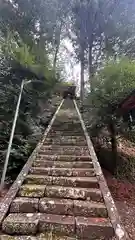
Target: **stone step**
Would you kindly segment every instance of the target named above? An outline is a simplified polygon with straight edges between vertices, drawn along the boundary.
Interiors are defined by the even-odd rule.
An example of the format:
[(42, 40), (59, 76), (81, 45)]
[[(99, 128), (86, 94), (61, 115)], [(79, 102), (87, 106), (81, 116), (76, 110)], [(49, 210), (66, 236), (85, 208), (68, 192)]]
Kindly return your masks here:
[(65, 215), (72, 215), (72, 216), (74, 215), (73, 210), (73, 200), (69, 199), (65, 199), (49, 198), (41, 198), (39, 202), (39, 211), (42, 213), (52, 214)]
[(39, 199), (35, 198), (23, 197), (18, 197), (16, 198), (15, 198), (11, 204), (10, 209), (10, 213), (31, 213), (38, 212), (39, 206)]
[(55, 234), (51, 232), (47, 232), (45, 233), (41, 233), (40, 235), (40, 233), (35, 236), (25, 236), (27, 235), (19, 236), (20, 235), (16, 236), (12, 236), (11, 238), (11, 235), (0, 235), (0, 240), (51, 240), (49, 239), (58, 240), (78, 240), (77, 237), (72, 238), (74, 237), (63, 236), (62, 234), (62, 236), (58, 236), (58, 234)]
[(80, 239), (108, 239), (114, 236), (114, 232), (111, 224), (109, 220), (105, 218), (94, 218), (78, 217), (74, 218), (74, 216), (56, 215), (52, 214), (38, 213), (30, 213), (26, 214), (22, 213), (24, 214), (9, 214), (5, 219), (2, 225), (2, 229), (4, 233), (12, 235), (16, 234), (19, 235), (19, 234), (26, 235), (35, 235), (40, 233), (51, 232), (53, 233), (51, 234), (57, 234), (60, 236), (65, 235), (70, 237), (74, 237), (76, 236)]
[(45, 196), (45, 190), (46, 186), (44, 185), (29, 184), (25, 184), (21, 186), (17, 196), (20, 197), (24, 197), (37, 198), (41, 198)]
[(46, 144), (53, 144), (58, 145), (56, 144), (63, 145), (73, 145), (82, 146), (80, 145), (84, 146), (88, 146), (87, 145), (86, 139), (82, 137), (81, 138), (77, 137), (79, 138), (75, 137), (75, 138), (66, 136), (65, 137), (57, 138), (46, 138), (45, 143)]
[(26, 214), (25, 213), (23, 214), (9, 214), (5, 219), (2, 224), (2, 229), (6, 234), (10, 234), (12, 235), (16, 234), (29, 235), (36, 235), (36, 234), (38, 230), (39, 218), (37, 214), (30, 213)]
[(69, 132), (73, 131), (74, 133), (74, 131), (77, 132), (82, 132), (81, 125), (72, 124), (72, 122), (69, 126), (69, 124), (64, 124), (66, 125), (62, 124), (60, 126), (60, 124), (56, 126), (53, 125), (52, 130), (53, 131), (61, 131), (62, 133), (62, 131), (66, 132), (64, 131)]
[(14, 213), (16, 214), (9, 214), (5, 219), (2, 225), (2, 229), (6, 234), (10, 234), (12, 235), (16, 234), (29, 235), (35, 235), (38, 233), (44, 233), (48, 231), (52, 231), (53, 233), (57, 233), (69, 236), (75, 236), (75, 218), (72, 216), (54, 215), (50, 214), (34, 213), (30, 213), (26, 214), (24, 213), (18, 214)]
[(44, 144), (41, 148), (41, 150), (50, 150), (54, 151), (55, 150), (59, 151), (63, 150), (66, 151), (64, 150), (69, 151), (67, 150), (72, 151), (70, 150), (75, 151), (85, 151), (86, 150), (87, 152), (88, 148), (87, 146), (81, 146), (83, 147), (77, 146), (71, 146), (73, 145), (69, 146), (63, 145), (65, 146), (57, 145), (46, 145)]
[(44, 168), (44, 167), (41, 162), (41, 164), (38, 165), (38, 167), (33, 167), (30, 169), (30, 173), (32, 174), (41, 175), (56, 176), (60, 177), (58, 176), (73, 177), (90, 177), (95, 176), (95, 173), (94, 168), (82, 168), (84, 169), (78, 168), (71, 168), (73, 169), (67, 168), (54, 168), (56, 169), (50, 168)]
[(76, 217), (76, 234), (79, 239), (99, 240), (100, 239), (107, 240), (111, 239), (114, 235), (114, 231), (110, 222), (109, 219), (103, 218), (90, 218), (80, 217)]
[(102, 203), (91, 202), (87, 201), (75, 200), (66, 199), (46, 198), (40, 198), (40, 200), (36, 198), (31, 198), (19, 197), (15, 199), (14, 199), (11, 205), (10, 209), (10, 213), (31, 213), (38, 212), (50, 214), (67, 215), (79, 216), (90, 217), (100, 217), (107, 218), (108, 216), (107, 210), (104, 204)]
[(17, 197), (12, 203), (10, 209), (10, 213), (31, 213), (38, 212), (51, 214), (66, 215), (73, 215), (73, 200), (68, 199), (64, 199), (46, 198), (40, 198), (40, 200), (36, 198), (29, 198), (21, 197)]
[(40, 238), (40, 236), (37, 237), (33, 236), (25, 236), (27, 235), (23, 236), (25, 235), (21, 236), (17, 236), (5, 235), (0, 235), (0, 240), (42, 240), (44, 239)]
[(44, 149), (42, 148), (39, 152), (39, 154), (44, 155), (55, 155), (53, 156), (57, 155), (55, 156), (60, 155), (76, 155), (78, 156), (89, 155), (89, 150), (85, 150), (81, 149), (80, 150), (68, 149), (70, 150), (62, 149), (56, 149), (50, 150), (52, 149), (48, 150), (50, 149)]
[(32, 184), (36, 185), (34, 184), (41, 185), (53, 185), (53, 178), (52, 176), (38, 175), (32, 174), (30, 174), (26, 176), (24, 183), (27, 184)]
[(81, 124), (79, 120), (80, 119), (75, 118), (77, 119), (72, 118), (70, 121), (69, 118), (66, 122), (64, 119), (63, 126), (61, 125), (61, 121), (59, 120), (60, 121), (57, 120), (54, 122), (53, 127), (72, 127), (74, 125), (79, 128), (81, 128)]
[(76, 128), (81, 129), (82, 127), (81, 126), (81, 122), (80, 124), (79, 120), (70, 120), (72, 121), (63, 122), (65, 123), (61, 124), (61, 121), (54, 122), (53, 127), (54, 128), (62, 128), (66, 129), (71, 128), (75, 126)]
[(75, 146), (57, 145), (46, 145), (44, 144), (41, 148), (40, 150), (44, 152), (49, 152), (49, 155), (51, 150), (52, 154), (52, 155), (58, 153), (62, 154), (63, 152), (64, 156), (66, 152), (68, 156), (68, 151), (71, 156), (71, 154), (74, 155), (78, 155), (79, 151), (81, 154), (79, 155), (82, 155), (83, 153), (84, 156), (87, 155), (85, 156), (89, 155), (89, 151), (87, 146), (76, 146), (75, 144)]
[(25, 180), (25, 184), (29, 184), (46, 185), (54, 185), (72, 187), (90, 188), (99, 188), (99, 185), (97, 180), (96, 177), (63, 177), (54, 177), (42, 175), (40, 175), (28, 174)]
[(73, 132), (75, 137), (76, 136), (80, 135), (81, 137), (82, 133), (84, 136), (84, 133), (82, 129), (81, 128), (77, 129), (72, 129), (74, 130), (68, 129), (64, 130), (66, 129), (53, 128), (53, 126), (50, 132), (50, 135), (52, 133), (56, 135), (59, 134), (59, 135), (63, 135), (64, 132), (65, 136), (67, 135), (68, 136), (72, 136), (72, 134)]
[(106, 208), (104, 204), (104, 203), (88, 201), (76, 200), (74, 200), (74, 215), (76, 216), (93, 217), (97, 217), (106, 218), (108, 217), (108, 213)]
[(78, 240), (78, 238), (76, 236), (74, 237), (63, 236), (63, 233), (60, 237), (58, 234), (59, 233), (47, 232), (45, 233), (38, 234), (40, 235), (36, 237), (38, 238), (36, 239), (41, 240)]
[(82, 178), (78, 177), (53, 177), (53, 185), (63, 186), (68, 187), (89, 188), (99, 188), (99, 185), (97, 180), (96, 177), (80, 177)]
[(64, 132), (60, 131), (62, 132), (58, 131), (50, 131), (48, 135), (48, 137), (57, 137), (57, 138), (62, 136), (66, 137), (64, 136), (69, 136), (70, 137), (71, 136), (84, 137), (84, 132), (79, 132), (69, 131), (71, 132), (67, 131), (68, 132), (62, 131)]
[[(71, 136), (61, 136), (61, 139), (59, 140), (63, 141), (67, 141), (71, 140), (76, 141), (86, 141), (85, 135), (84, 137), (80, 136), (79, 138), (79, 136), (75, 136), (74, 137), (73, 132)], [(47, 141), (52, 140), (54, 139), (50, 138), (47, 136), (46, 140), (49, 140)], [(54, 140), (58, 140), (58, 139), (55, 135)]]
[(73, 140), (67, 141), (62, 141), (59, 139), (55, 140), (54, 139), (50, 140), (47, 141), (47, 139), (44, 144), (45, 145), (51, 145), (49, 144), (54, 145), (61, 145), (62, 147), (65, 146), (72, 146), (70, 145), (74, 146), (83, 147), (87, 146), (85, 142), (86, 141), (77, 141), (79, 142), (75, 141), (71, 141)]
[(91, 188), (89, 189), (85, 188), (81, 188), (57, 186), (46, 186), (45, 193), (45, 197), (54, 198), (61, 198), (77, 200), (89, 200), (99, 202), (103, 202), (103, 200), (101, 192), (99, 189)]
[(82, 141), (80, 142), (86, 141), (86, 140), (85, 136), (75, 136), (74, 137), (73, 132), (71, 136), (61, 136), (61, 139), (60, 139), (56, 136), (55, 135), (53, 139), (47, 136), (46, 139), (46, 141), (49, 141), (54, 139), (55, 140), (60, 140), (64, 142), (64, 141), (68, 141), (66, 142), (71, 141), (78, 141), (76, 142)]
[(72, 216), (59, 215), (45, 214), (41, 214), (39, 224), (39, 232), (42, 233), (46, 231), (51, 231), (60, 235), (64, 235), (72, 237), (76, 236), (75, 235), (75, 218)]
[(107, 210), (104, 204), (102, 203), (97, 203), (93, 202), (67, 199), (63, 199), (47, 198), (41, 198), (39, 202), (39, 211), (42, 213), (52, 214), (67, 215), (79, 216), (90, 217), (98, 217), (107, 218), (108, 216)]
[(68, 116), (62, 116), (62, 117), (57, 115), (57, 118), (54, 123), (53, 126), (63, 124), (73, 124), (74, 122), (74, 124), (78, 123), (76, 124), (80, 123), (79, 120), (78, 116), (76, 115), (77, 116), (73, 115), (75, 116), (72, 115), (72, 118), (68, 118)]
[(93, 163), (89, 161), (90, 162), (84, 162), (86, 161), (82, 162), (78, 161), (79, 162), (68, 162), (64, 161), (66, 162), (62, 161), (49, 161), (39, 160), (35, 160), (33, 163), (33, 165), (34, 167), (39, 166), (41, 167), (42, 166), (46, 168), (46, 167), (48, 168), (52, 168), (50, 167), (55, 168), (83, 168), (81, 169), (86, 168), (91, 168), (93, 167)]
[(96, 188), (82, 188), (72, 187), (54, 186), (39, 185), (33, 184), (26, 184), (22, 185), (18, 193), (18, 197), (22, 197), (41, 198), (45, 197), (54, 198), (60, 198), (78, 200), (89, 200), (99, 202), (103, 202), (103, 200), (102, 195), (100, 190)]
[(47, 160), (51, 161), (49, 160), (53, 161), (57, 161), (55, 160), (62, 161), (70, 162), (73, 161), (91, 161), (91, 159), (90, 155), (81, 156), (71, 155), (56, 155), (58, 156), (54, 155), (42, 155), (40, 154), (39, 156), (39, 153), (36, 160), (45, 160), (49, 161)]
[(78, 135), (84, 136), (84, 133), (82, 129), (80, 128), (78, 128), (74, 126), (72, 128), (68, 127), (70, 128), (65, 129), (61, 127), (62, 128), (52, 128), (51, 133), (50, 131), (50, 135), (52, 133), (56, 133), (56, 137), (58, 133), (59, 134), (60, 134), (62, 137), (64, 132), (64, 136), (72, 136), (72, 134), (73, 132), (75, 136), (80, 136)]

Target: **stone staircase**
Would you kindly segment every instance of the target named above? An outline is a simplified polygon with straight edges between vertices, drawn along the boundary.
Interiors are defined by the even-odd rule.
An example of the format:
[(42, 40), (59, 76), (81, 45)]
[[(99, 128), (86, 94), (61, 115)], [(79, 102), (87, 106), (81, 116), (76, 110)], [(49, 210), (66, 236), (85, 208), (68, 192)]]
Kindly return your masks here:
[[(17, 185), (19, 182), (20, 186), (15, 189), (15, 184), (9, 192), (9, 194), (2, 203), (6, 210), (0, 209), (0, 213), (4, 216), (1, 221), (1, 231), (0, 240), (53, 240), (86, 240), (91, 239), (96, 240), (100, 239), (104, 240), (115, 239), (115, 231), (106, 206), (93, 163), (81, 123), (72, 100), (65, 100), (65, 101), (58, 113), (54, 122), (34, 159), (28, 169), (28, 174), (25, 173), (21, 184), (17, 178)], [(10, 196), (14, 189), (16, 192), (15, 197)], [(127, 239), (126, 237), (118, 238), (121, 234), (117, 234), (117, 239)], [(5, 210), (5, 216), (3, 213)]]

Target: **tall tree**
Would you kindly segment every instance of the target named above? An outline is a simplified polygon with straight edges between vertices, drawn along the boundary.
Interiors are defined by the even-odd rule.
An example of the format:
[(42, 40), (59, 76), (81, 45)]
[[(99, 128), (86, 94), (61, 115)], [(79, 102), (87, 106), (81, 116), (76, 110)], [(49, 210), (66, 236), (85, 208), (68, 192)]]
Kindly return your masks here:
[(71, 21), (72, 19), (71, 29), (72, 33), (71, 31), (70, 37), (73, 43), (74, 48), (77, 58), (80, 63), (80, 94), (81, 102), (83, 102), (84, 98), (84, 85), (85, 87), (84, 78), (84, 73), (86, 66), (86, 59), (87, 41), (86, 24), (87, 24), (85, 4), (85, 2), (80, 5), (80, 2), (75, 1), (75, 2), (72, 7), (72, 16)]
[[(54, 56), (54, 40), (56, 37), (57, 28), (59, 29), (58, 17), (59, 7), (59, 1), (55, 0), (50, 1), (36, 0), (28, 0), (24, 1), (20, 0), (15, 0), (11, 1), (7, 0), (8, 1), (1, 1), (0, 12), (0, 91), (2, 97), (0, 101), (0, 123), (0, 156), (1, 160), (0, 164), (3, 164), (9, 138), (14, 113), (22, 79), (38, 81), (36, 83), (32, 83), (26, 86), (23, 92), (19, 115), (12, 148), (11, 157), (11, 161), (9, 167), (9, 171), (13, 168), (19, 169), (27, 158), (31, 150), (32, 146), (31, 142), (36, 128), (40, 133), (43, 127), (40, 123), (39, 115), (41, 111), (40, 105), (48, 100), (54, 87), (57, 82), (57, 75), (54, 76), (53, 62), (50, 57), (50, 55)], [(43, 82), (43, 85), (39, 84), (39, 80)]]
[(134, 1), (130, 0), (126, 1), (119, 0), (121, 1), (115, 0), (110, 1), (106, 0), (97, 0), (91, 1), (84, 0), (86, 1), (75, 1), (73, 7), (73, 19), (72, 23), (73, 33), (76, 37), (76, 43), (80, 49), (83, 41), (85, 44), (85, 54), (87, 58), (87, 66), (89, 77), (91, 84), (91, 90), (93, 90), (93, 82), (92, 82), (95, 71), (101, 66), (104, 61), (105, 63), (106, 56), (112, 56), (116, 57), (117, 54), (120, 53), (120, 49), (124, 47), (122, 43), (126, 41), (135, 31), (134, 26), (135, 21), (133, 9)]

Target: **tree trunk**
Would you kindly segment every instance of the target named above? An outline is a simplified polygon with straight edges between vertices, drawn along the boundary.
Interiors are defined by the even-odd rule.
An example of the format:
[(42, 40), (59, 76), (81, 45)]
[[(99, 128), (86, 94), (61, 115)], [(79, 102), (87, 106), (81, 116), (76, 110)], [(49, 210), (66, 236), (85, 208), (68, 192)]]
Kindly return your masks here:
[(92, 46), (89, 46), (88, 60), (88, 64), (89, 62), (88, 67), (89, 74), (90, 86), (92, 92), (93, 90), (93, 85), (92, 80), (93, 76), (93, 72), (92, 59)]
[(83, 50), (81, 61), (81, 74), (80, 78), (81, 76), (80, 87), (80, 95), (81, 103), (83, 106), (84, 96), (84, 68), (85, 70), (84, 63), (84, 52)]
[(58, 54), (60, 46), (61, 35), (62, 25), (62, 21), (59, 28), (59, 29), (56, 36), (56, 40), (55, 38), (57, 44), (56, 45), (55, 53), (54, 57), (53, 66), (54, 72), (56, 72), (56, 67)]
[(113, 171), (115, 174), (116, 167), (117, 169), (118, 161), (118, 155), (117, 146), (116, 131), (115, 123), (114, 123), (113, 119), (110, 119), (108, 126), (109, 132), (110, 132), (111, 142), (112, 152), (114, 164), (113, 163), (114, 168)]
[(59, 50), (60, 42), (59, 40), (59, 44), (57, 44), (55, 52), (53, 64), (53, 69), (55, 73), (56, 71), (57, 58)]

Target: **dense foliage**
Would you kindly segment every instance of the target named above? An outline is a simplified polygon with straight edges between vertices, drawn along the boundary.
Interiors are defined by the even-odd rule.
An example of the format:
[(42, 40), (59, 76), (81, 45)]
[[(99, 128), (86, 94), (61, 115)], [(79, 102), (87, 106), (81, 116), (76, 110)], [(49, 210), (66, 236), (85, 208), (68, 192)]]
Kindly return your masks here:
[[(129, 116), (134, 113), (134, 109), (130, 110), (127, 109), (123, 112), (121, 108), (121, 104), (126, 97), (130, 95), (135, 89), (135, 62), (126, 58), (116, 61), (112, 61), (107, 63), (104, 68), (99, 71), (93, 80), (94, 86), (94, 91), (88, 95), (87, 102), (90, 108), (90, 113), (87, 112), (87, 119), (89, 116), (89, 124), (91, 133), (96, 140), (95, 146), (97, 144), (100, 149), (99, 156), (105, 162), (102, 162), (104, 166), (108, 168), (111, 171), (116, 171), (117, 167), (119, 170), (119, 175), (122, 168), (121, 163), (125, 169), (125, 165), (127, 169), (124, 170), (126, 176), (128, 175), (127, 171), (135, 161), (133, 161), (133, 157), (127, 156), (127, 157), (122, 154), (122, 157), (119, 155), (120, 149), (118, 150), (119, 143), (121, 138), (129, 140), (133, 142), (135, 141), (134, 137), (134, 127)], [(131, 177), (131, 173), (129, 176)], [(134, 178), (134, 174), (132, 177)]]
[(104, 119), (108, 119), (106, 118), (114, 114), (117, 118), (119, 115), (117, 116), (117, 109), (124, 98), (125, 99), (135, 88), (135, 62), (130, 60), (126, 58), (118, 61), (114, 61), (108, 62), (106, 66), (101, 70), (98, 73), (93, 80), (94, 90), (89, 96), (89, 100), (90, 98), (93, 108), (97, 111), (97, 115), (99, 114), (99, 110), (101, 114), (102, 112), (102, 118), (103, 116), (105, 117), (101, 119), (104, 124)]
[(14, 115), (22, 80), (31, 81), (27, 84), (24, 87), (17, 124), (15, 132), (8, 170), (9, 176), (15, 177), (33, 149), (43, 130), (43, 122), (39, 119), (45, 107), (46, 103), (50, 97), (57, 82), (60, 81), (60, 74), (59, 69), (57, 72), (57, 58), (60, 42), (60, 29), (62, 18), (66, 14), (63, 10), (64, 5), (63, 1), (44, 1), (40, 0), (24, 1), (17, 0), (9, 1), (0, 1), (0, 91), (1, 95), (0, 102), (0, 167), (2, 171), (5, 158)]

